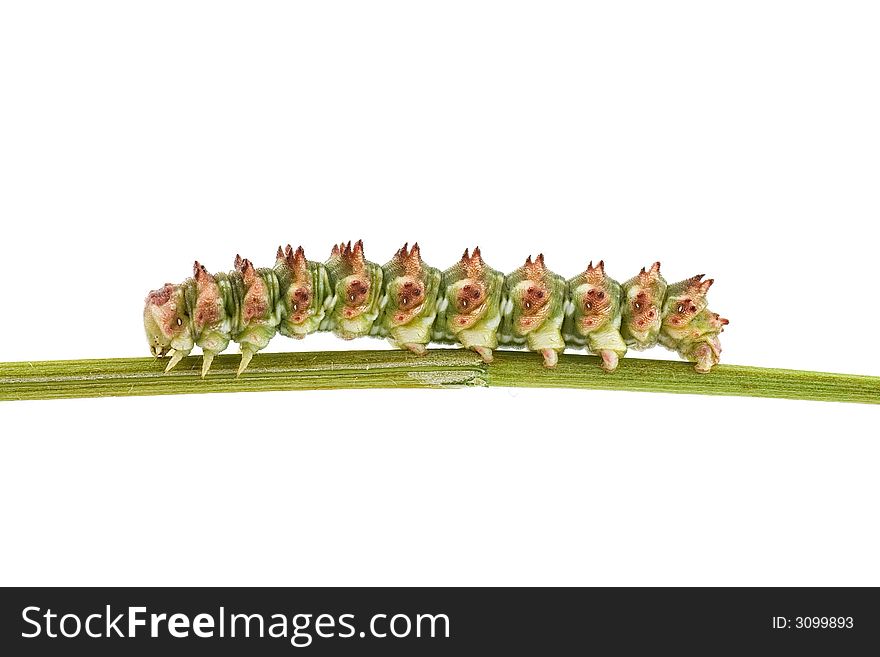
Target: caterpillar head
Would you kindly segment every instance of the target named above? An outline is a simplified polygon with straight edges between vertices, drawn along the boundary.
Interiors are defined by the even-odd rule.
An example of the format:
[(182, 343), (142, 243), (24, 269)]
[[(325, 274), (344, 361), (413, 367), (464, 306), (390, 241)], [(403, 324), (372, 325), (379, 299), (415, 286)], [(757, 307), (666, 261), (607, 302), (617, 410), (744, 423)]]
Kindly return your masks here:
[(605, 327), (613, 318), (618, 308), (618, 295), (619, 285), (605, 274), (604, 261), (600, 261), (595, 267), (591, 261), (586, 271), (574, 280), (574, 288), (571, 295), (574, 308), (576, 328), (581, 335), (586, 335), (598, 329)]
[(185, 310), (183, 286), (166, 283), (162, 288), (150, 292), (145, 299), (144, 316), (144, 326), (147, 339), (151, 352), (155, 357), (160, 357), (169, 353), (172, 349), (186, 351), (192, 348), (193, 344), (190, 327)]
[(351, 242), (345, 245), (334, 246), (331, 256), (331, 260), (335, 257), (339, 258), (342, 272), (348, 272), (337, 281), (337, 293), (343, 302), (342, 315), (345, 319), (352, 319), (357, 317), (368, 309), (370, 301), (371, 284), (369, 272), (367, 270), (362, 241), (358, 240), (352, 248)]
[(624, 302), (622, 310), (622, 323), (621, 332), (628, 336), (637, 346), (652, 346), (656, 341), (661, 322), (661, 307), (666, 293), (667, 283), (660, 273), (660, 263), (656, 262), (647, 270), (643, 267), (641, 272), (623, 285), (624, 293)]
[(482, 259), (479, 247), (475, 247), (471, 256), (466, 248), (460, 263), (464, 271), (464, 277), (450, 285), (447, 292), (447, 297), (452, 308), (451, 316), (451, 323), (455, 330), (461, 330), (471, 328), (487, 311), (488, 292), (485, 273), (486, 266)]
[(707, 293), (714, 281), (713, 279), (702, 280), (705, 275), (701, 274), (669, 287), (667, 297), (663, 307), (663, 324), (673, 329), (681, 329), (687, 327), (695, 317), (707, 307)]
[(513, 305), (514, 324), (515, 328), (520, 335), (526, 335), (543, 324), (547, 317), (551, 308), (551, 292), (546, 279), (547, 270), (545, 266), (543, 254), (539, 254), (533, 263), (530, 255), (521, 269), (522, 279), (514, 285), (510, 292), (509, 298)]
[(313, 303), (315, 299), (312, 276), (302, 245), (295, 250), (288, 244), (283, 251), (280, 246), (277, 253), (277, 262), (287, 268), (290, 276), (290, 284), (287, 291), (286, 302), (288, 310), (288, 321), (294, 324), (302, 324), (308, 317), (314, 313)]
[(386, 290), (388, 302), (387, 312), (393, 326), (399, 326), (409, 323), (421, 310), (426, 298), (426, 292), (419, 246), (416, 242), (410, 251), (407, 243), (394, 255), (394, 263), (399, 273), (388, 281)]

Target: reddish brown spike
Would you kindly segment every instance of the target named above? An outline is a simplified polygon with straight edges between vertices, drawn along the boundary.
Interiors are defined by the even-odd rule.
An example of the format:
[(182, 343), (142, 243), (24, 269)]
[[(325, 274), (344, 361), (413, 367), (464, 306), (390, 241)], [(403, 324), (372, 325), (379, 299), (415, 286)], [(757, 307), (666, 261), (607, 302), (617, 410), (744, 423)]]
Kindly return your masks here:
[(422, 267), (422, 263), (419, 250), (418, 245), (414, 245), (404, 260), (404, 268), (408, 276), (417, 277), (420, 275)]
[(478, 246), (473, 249), (473, 251), (469, 257), (467, 249), (462, 259), (462, 262), (465, 266), (465, 270), (467, 278), (480, 278), (482, 275), (484, 264), (482, 260), (479, 247)]
[(600, 285), (604, 280), (605, 276), (604, 265), (604, 261), (600, 260), (596, 266), (593, 266), (592, 260), (589, 264), (586, 273), (587, 282), (593, 285)]
[(466, 248), (462, 256), (461, 261), (466, 263), (470, 260), (469, 249), (470, 248)]
[(410, 258), (415, 258), (421, 260), (420, 252), (420, 248), (418, 242), (415, 242), (410, 252)]
[(309, 280), (308, 263), (302, 246), (298, 246), (297, 250), (291, 253), (288, 259), (289, 266), (293, 270), (295, 279), (302, 282)]
[(341, 249), (339, 244), (334, 244), (331, 250), (331, 257), (335, 256), (339, 256), (341, 252)]
[(254, 267), (251, 261), (245, 258), (240, 259), (240, 271), (243, 277), (243, 279), (246, 285), (250, 285), (254, 281), (256, 274)]
[(276, 256), (276, 260), (280, 260), (284, 259), (284, 251), (280, 245), (279, 245), (277, 249)]
[(234, 266), (235, 270), (240, 271), (241, 271), (243, 264), (243, 260), (240, 255), (241, 254), (236, 254), (234, 261)]
[(523, 267), (526, 277), (534, 280), (538, 280), (542, 277), (546, 270), (544, 263), (543, 255), (539, 254), (533, 261), (531, 256), (528, 257)]
[(358, 240), (352, 248), (351, 242), (348, 242), (343, 253), (343, 257), (348, 261), (348, 264), (353, 272), (363, 271), (366, 265), (362, 240)]
[(653, 263), (647, 270), (644, 266), (638, 276), (642, 285), (650, 285), (658, 279), (660, 270), (660, 265), (659, 261)]
[(700, 284), (700, 292), (705, 295), (713, 284), (715, 279), (707, 279)]

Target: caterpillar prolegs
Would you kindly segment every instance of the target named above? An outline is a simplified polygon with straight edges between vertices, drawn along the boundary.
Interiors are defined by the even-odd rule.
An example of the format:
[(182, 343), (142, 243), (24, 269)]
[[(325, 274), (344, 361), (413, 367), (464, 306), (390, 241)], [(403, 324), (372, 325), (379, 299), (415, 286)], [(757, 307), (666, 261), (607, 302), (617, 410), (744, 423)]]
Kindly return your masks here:
[(709, 372), (719, 361), (721, 348), (718, 336), (729, 321), (708, 310), (706, 296), (714, 280), (698, 275), (669, 286), (661, 275), (659, 261), (622, 284), (607, 276), (602, 260), (569, 281), (548, 269), (541, 254), (507, 276), (484, 263), (479, 247), (465, 251), (459, 262), (442, 272), (423, 262), (418, 244), (402, 247), (383, 267), (366, 259), (362, 242), (335, 245), (326, 263), (307, 260), (303, 248), (279, 247), (273, 268), (255, 268), (249, 260), (236, 256), (233, 272), (212, 274), (196, 260), (192, 277), (180, 284), (167, 284), (147, 295), (144, 313), (145, 332), (154, 357), (170, 356), (166, 373), (198, 345), (203, 351), (202, 377), (208, 373), (213, 358), (235, 340), (243, 353), (238, 373), (243, 373), (254, 354), (267, 346), (276, 332), (298, 340), (315, 331), (331, 331), (346, 340), (370, 335), (387, 339), (396, 347), (424, 355), (428, 343), (461, 344), (491, 363), (493, 350), (500, 346), (524, 347), (542, 355), (545, 367), (553, 367), (565, 348), (584, 348), (600, 357), (603, 370), (613, 372), (628, 348), (645, 349), (660, 343), (695, 364), (697, 372)]

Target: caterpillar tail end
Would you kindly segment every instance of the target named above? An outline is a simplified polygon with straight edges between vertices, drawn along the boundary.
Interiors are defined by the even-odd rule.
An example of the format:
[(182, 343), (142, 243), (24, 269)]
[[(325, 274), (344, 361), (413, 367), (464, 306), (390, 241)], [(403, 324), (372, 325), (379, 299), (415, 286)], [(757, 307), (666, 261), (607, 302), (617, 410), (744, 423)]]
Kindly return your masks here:
[(543, 349), (541, 353), (543, 357), (543, 361), (544, 367), (549, 368), (555, 368), (558, 363), (558, 352), (554, 349)]
[(237, 372), (236, 377), (239, 377), (245, 371), (249, 364), (253, 356), (256, 352), (248, 347), (244, 345), (241, 350), (241, 360)]
[(186, 354), (184, 352), (177, 350), (171, 350), (169, 353), (172, 355), (163, 373), (168, 373), (183, 359)]
[(716, 339), (713, 344), (704, 343), (700, 345), (695, 349), (693, 354), (695, 361), (694, 366), (694, 370), (701, 374), (706, 374), (710, 373), (713, 367), (719, 363), (720, 351), (720, 344)]
[(217, 353), (206, 349), (203, 353), (203, 359), (201, 371), (201, 377), (204, 378), (206, 377), (209, 371), (213, 361)]

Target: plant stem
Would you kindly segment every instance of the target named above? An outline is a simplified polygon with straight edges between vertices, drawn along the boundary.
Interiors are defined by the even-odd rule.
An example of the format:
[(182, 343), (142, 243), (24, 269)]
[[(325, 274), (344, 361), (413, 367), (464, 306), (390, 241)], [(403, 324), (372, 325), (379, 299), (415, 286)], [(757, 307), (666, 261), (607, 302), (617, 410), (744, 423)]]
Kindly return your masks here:
[(623, 360), (614, 374), (602, 373), (594, 356), (562, 355), (556, 369), (545, 369), (535, 354), (507, 351), (496, 351), (494, 363), (486, 366), (477, 355), (465, 350), (439, 349), (420, 357), (401, 351), (358, 351), (257, 354), (245, 374), (236, 379), (239, 355), (217, 356), (207, 379), (200, 378), (201, 357), (187, 357), (170, 374), (163, 374), (166, 361), (138, 358), (0, 363), (0, 400), (12, 400), (257, 391), (374, 388), (441, 388), (471, 386), (494, 387), (546, 387), (765, 397), (847, 402), (880, 403), (880, 377), (825, 373), (729, 365), (718, 366), (708, 376), (695, 373), (690, 363), (632, 358)]

